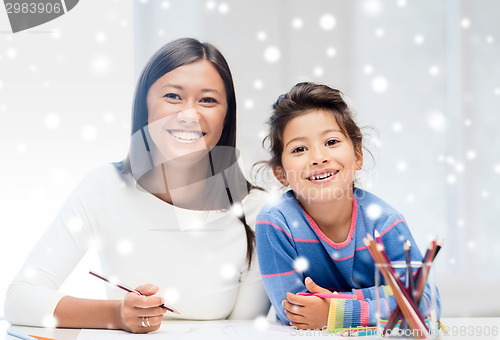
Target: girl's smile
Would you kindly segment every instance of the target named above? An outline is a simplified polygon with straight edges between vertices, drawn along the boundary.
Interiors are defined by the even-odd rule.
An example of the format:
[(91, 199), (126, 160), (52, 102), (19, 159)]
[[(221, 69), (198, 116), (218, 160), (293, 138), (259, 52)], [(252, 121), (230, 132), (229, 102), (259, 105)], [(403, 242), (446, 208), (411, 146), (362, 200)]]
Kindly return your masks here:
[(325, 170), (315, 171), (309, 176), (305, 178), (315, 184), (322, 184), (326, 183), (335, 179), (335, 175), (339, 172), (339, 170), (335, 170), (327, 169)]

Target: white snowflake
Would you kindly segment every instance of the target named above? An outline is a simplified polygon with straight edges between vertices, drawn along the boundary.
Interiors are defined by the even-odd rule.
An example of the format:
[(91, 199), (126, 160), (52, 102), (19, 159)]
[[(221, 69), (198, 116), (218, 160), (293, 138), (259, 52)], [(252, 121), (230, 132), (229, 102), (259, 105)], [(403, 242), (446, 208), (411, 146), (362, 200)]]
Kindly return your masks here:
[(223, 265), (222, 265), (219, 272), (220, 274), (224, 279), (229, 280), (233, 278), (237, 275), (237, 271), (235, 266), (232, 264), (225, 264)]
[(401, 161), (397, 163), (397, 170), (401, 172), (406, 171), (408, 167), (406, 162), (402, 161)]
[(380, 93), (386, 92), (388, 88), (388, 82), (386, 78), (381, 76), (376, 76), (372, 81), (372, 88), (375, 92)]
[(313, 73), (316, 77), (321, 77), (324, 73), (324, 72), (323, 68), (318, 66), (314, 68)]
[(68, 222), (68, 228), (71, 232), (75, 233), (81, 231), (82, 227), (83, 229), (84, 224), (80, 217), (76, 216), (74, 216), (70, 218)]
[(265, 41), (267, 38), (267, 33), (264, 31), (259, 31), (256, 36), (257, 38), (257, 40), (261, 41)]
[(430, 67), (429, 70), (430, 75), (435, 76), (437, 76), (440, 72), (440, 70), (438, 66), (434, 65)]
[(52, 315), (51, 314), (44, 316), (42, 319), (42, 326), (46, 328), (55, 328), (57, 324), (57, 319)]
[(457, 180), (457, 177), (455, 175), (451, 174), (446, 177), (446, 180), (449, 185), (450, 184), (455, 184)]
[(133, 242), (127, 239), (122, 239), (124, 240), (120, 240), (117, 245), (117, 251), (120, 255), (124, 256), (128, 256), (129, 255), (133, 252), (134, 246)]
[(269, 328), (269, 323), (265, 317), (263, 316), (258, 316), (254, 321), (254, 326), (257, 330), (262, 331), (263, 331)]
[(326, 55), (331, 58), (335, 56), (336, 54), (336, 49), (333, 47), (328, 47), (326, 50)]
[(88, 125), (81, 128), (81, 136), (85, 141), (90, 142), (96, 139), (97, 135), (97, 131), (96, 127)]
[(373, 69), (374, 70), (372, 65), (365, 65), (363, 69), (364, 73), (368, 75), (372, 74), (373, 73)]
[(231, 210), (236, 216), (240, 217), (244, 214), (242, 205), (238, 203), (234, 203), (231, 208)]
[(100, 75), (108, 73), (110, 69), (111, 64), (109, 58), (106, 56), (96, 56), (90, 61), (91, 70), (97, 74), (101, 74)]
[(113, 114), (109, 112), (106, 112), (103, 117), (104, 121), (107, 123), (113, 123), (115, 119)]
[(379, 0), (368, 0), (364, 2), (363, 8), (368, 15), (374, 16), (379, 14), (382, 10), (382, 6)]
[(50, 113), (45, 117), (44, 122), (45, 127), (50, 130), (54, 130), (58, 128), (60, 125), (61, 124), (61, 120), (58, 115), (54, 113)]
[(401, 132), (402, 128), (402, 124), (399, 122), (394, 122), (392, 126), (392, 130), (397, 133)]
[(419, 34), (417, 34), (414, 38), (414, 40), (415, 44), (420, 45), (422, 45), (423, 44), (425, 40), (423, 35)]
[(296, 29), (301, 29), (303, 27), (303, 23), (304, 24), (302, 19), (297, 17), (292, 20), (292, 27)]
[(219, 13), (223, 14), (227, 14), (229, 11), (229, 5), (226, 3), (221, 3), (218, 8), (219, 12)]
[(476, 159), (476, 152), (473, 150), (468, 150), (465, 155), (466, 158), (471, 161), (475, 159)]
[(207, 1), (206, 4), (206, 9), (211, 11), (212, 10), (216, 7), (216, 5), (215, 1)]
[(252, 109), (254, 106), (254, 101), (250, 99), (248, 99), (244, 101), (244, 104), (243, 104), (246, 109)]
[(406, 7), (407, 3), (407, 0), (398, 0), (397, 5), (400, 7)]
[(495, 164), (494, 168), (494, 172), (497, 174), (500, 174), (500, 164)]
[(326, 31), (332, 30), (334, 29), (336, 25), (336, 20), (335, 18), (332, 14), (326, 13), (320, 17), (319, 22), (320, 27), (324, 30), (328, 30)]
[(306, 271), (309, 267), (309, 261), (304, 257), (297, 257), (294, 261), (294, 269), (299, 272), (302, 272)]
[(382, 213), (382, 208), (377, 204), (370, 204), (367, 208), (367, 216), (371, 219), (375, 220), (375, 219), (379, 218)]
[(455, 165), (455, 169), (457, 172), (458, 173), (462, 173), (465, 169), (465, 165), (462, 163), (460, 162)]
[(445, 130), (447, 123), (446, 118), (441, 112), (437, 111), (431, 111), (426, 117), (426, 121), (430, 128), (438, 132), (441, 132)]
[(254, 88), (258, 90), (262, 89), (263, 85), (263, 81), (259, 79), (256, 79), (253, 83)]
[(379, 37), (379, 38), (384, 36), (385, 34), (385, 30), (381, 28), (377, 28), (375, 31), (375, 36)]
[(163, 295), (164, 298), (167, 305), (170, 304), (174, 304), (178, 302), (180, 297), (180, 294), (178, 289), (172, 288), (168, 288)]
[(272, 63), (274, 63), (280, 60), (281, 56), (281, 53), (279, 48), (275, 46), (270, 46), (266, 48), (264, 52), (264, 58), (267, 62)]
[(487, 39), (485, 39), (488, 44), (492, 44), (494, 41), (494, 37), (490, 35), (485, 38)]
[(465, 29), (470, 27), (471, 23), (470, 19), (466, 18), (463, 18), (461, 21), (461, 27)]
[(25, 154), (28, 149), (27, 145), (24, 143), (19, 143), (17, 146), (17, 151), (22, 154), (23, 154), (24, 152)]
[(102, 43), (106, 41), (107, 39), (107, 35), (103, 32), (101, 31), (96, 34), (95, 38), (97, 42)]
[(7, 58), (12, 59), (16, 58), (18, 54), (17, 50), (14, 48), (9, 48), (8, 50), (7, 48), (6, 54)]

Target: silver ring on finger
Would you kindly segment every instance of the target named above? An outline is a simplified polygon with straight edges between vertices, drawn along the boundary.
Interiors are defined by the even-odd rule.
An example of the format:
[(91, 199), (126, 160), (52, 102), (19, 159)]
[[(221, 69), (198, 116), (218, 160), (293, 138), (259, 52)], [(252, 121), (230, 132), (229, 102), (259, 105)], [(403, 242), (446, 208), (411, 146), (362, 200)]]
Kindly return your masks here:
[[(146, 323), (145, 324), (146, 318), (144, 317), (142, 317), (141, 324), (143, 328), (147, 328), (148, 327)], [(148, 322), (149, 324), (149, 321)]]

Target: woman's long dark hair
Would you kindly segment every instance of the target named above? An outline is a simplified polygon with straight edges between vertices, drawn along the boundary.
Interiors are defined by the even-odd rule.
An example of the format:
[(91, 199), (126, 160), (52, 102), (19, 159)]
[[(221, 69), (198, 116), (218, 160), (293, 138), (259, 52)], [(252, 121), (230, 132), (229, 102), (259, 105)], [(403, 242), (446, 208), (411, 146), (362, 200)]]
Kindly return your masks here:
[[(241, 204), (241, 201), (253, 187), (245, 178), (240, 169), (235, 164), (237, 159), (236, 150), (236, 98), (232, 76), (228, 65), (222, 54), (213, 45), (189, 38), (183, 38), (171, 42), (163, 46), (150, 58), (139, 78), (135, 94), (133, 107), (131, 136), (143, 134), (146, 151), (150, 151), (145, 135), (148, 123), (148, 114), (146, 98), (149, 90), (154, 83), (165, 74), (181, 66), (201, 60), (207, 60), (215, 67), (224, 82), (227, 99), (227, 110), (221, 136), (214, 150), (224, 150), (221, 152), (217, 152), (218, 156), (214, 156), (212, 150), (209, 154), (212, 175), (221, 173), (226, 186), (225, 192), (232, 207), (236, 203)], [(135, 178), (131, 164), (144, 157), (135, 153), (131, 137), (131, 145), (127, 157), (124, 161), (114, 164), (122, 174), (132, 173)], [(247, 259), (249, 267), (250, 265), (255, 244), (255, 234), (246, 222), (245, 214), (238, 216), (245, 228), (247, 243)], [(233, 190), (233, 188), (241, 188), (242, 180), (246, 190)], [(227, 168), (232, 169), (232, 175), (227, 176)], [(221, 154), (226, 155), (221, 158)]]

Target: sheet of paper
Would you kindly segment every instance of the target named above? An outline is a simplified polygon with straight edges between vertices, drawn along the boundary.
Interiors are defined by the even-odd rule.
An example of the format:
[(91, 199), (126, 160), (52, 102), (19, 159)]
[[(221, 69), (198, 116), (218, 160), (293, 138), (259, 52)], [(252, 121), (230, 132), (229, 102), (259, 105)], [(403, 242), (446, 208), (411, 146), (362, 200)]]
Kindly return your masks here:
[(165, 322), (158, 331), (146, 334), (133, 334), (122, 331), (100, 330), (93, 330), (85, 329), (81, 331), (77, 340), (137, 340), (146, 339), (150, 340), (159, 339), (177, 340), (202, 339), (206, 340), (215, 339), (248, 339), (271, 340), (296, 338), (298, 334), (290, 327), (272, 323), (263, 325), (251, 322), (211, 321), (202, 322), (200, 321), (178, 321), (174, 322)]

